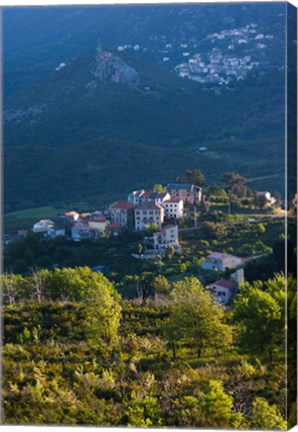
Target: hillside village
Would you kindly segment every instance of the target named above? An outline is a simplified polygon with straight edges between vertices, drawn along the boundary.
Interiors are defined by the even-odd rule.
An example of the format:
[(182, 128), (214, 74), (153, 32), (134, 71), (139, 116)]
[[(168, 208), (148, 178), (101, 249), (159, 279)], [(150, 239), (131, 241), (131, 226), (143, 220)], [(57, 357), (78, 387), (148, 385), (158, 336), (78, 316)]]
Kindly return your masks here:
[[(245, 26), (237, 28), (225, 29), (219, 32), (207, 34), (203, 41), (197, 42), (185, 42), (178, 44), (161, 37), (153, 41), (160, 47), (156, 51), (160, 57), (160, 62), (166, 64), (171, 64), (176, 61), (176, 64), (173, 68), (176, 73), (181, 77), (190, 79), (205, 84), (217, 84), (226, 86), (233, 81), (238, 81), (246, 79), (248, 74), (259, 69), (276, 67), (277, 66), (264, 59), (261, 52), (269, 49), (275, 36), (261, 31), (256, 23), (250, 23)], [(151, 51), (149, 48), (138, 43), (133, 44), (124, 44), (117, 47), (118, 52), (128, 51), (141, 52), (147, 54)], [(177, 64), (178, 58), (184, 59)]]
[[(30, 231), (37, 235), (44, 241), (49, 241), (63, 237), (74, 242), (88, 240), (93, 242), (119, 236), (123, 232), (145, 232), (144, 239), (136, 253), (131, 253), (132, 257), (138, 260), (149, 260), (163, 259), (169, 254), (181, 255), (183, 251), (179, 239), (179, 232), (188, 231), (198, 228), (198, 209), (208, 204), (208, 195), (203, 192), (203, 188), (193, 184), (183, 183), (170, 183), (165, 187), (161, 185), (155, 185), (152, 190), (135, 190), (128, 194), (126, 201), (115, 201), (107, 209), (80, 213), (73, 211), (68, 211), (50, 219), (43, 219), (36, 221), (30, 230), (19, 230), (16, 238), (26, 238)], [(234, 270), (228, 278), (219, 278), (206, 286), (213, 293), (218, 301), (228, 305), (244, 280), (244, 264), (247, 260), (228, 253), (219, 252), (215, 250), (210, 252), (201, 263), (201, 269), (212, 273), (217, 272), (220, 276), (223, 272)], [(276, 199), (268, 191), (256, 193), (263, 202), (263, 207), (268, 209), (276, 204)], [(105, 271), (105, 266), (98, 265), (92, 268), (96, 271)], [(185, 222), (193, 220), (194, 225), (185, 229)], [(7, 235), (4, 239), (6, 244), (10, 244), (11, 238)], [(252, 217), (251, 222), (256, 221)], [(183, 220), (184, 225), (180, 225)]]

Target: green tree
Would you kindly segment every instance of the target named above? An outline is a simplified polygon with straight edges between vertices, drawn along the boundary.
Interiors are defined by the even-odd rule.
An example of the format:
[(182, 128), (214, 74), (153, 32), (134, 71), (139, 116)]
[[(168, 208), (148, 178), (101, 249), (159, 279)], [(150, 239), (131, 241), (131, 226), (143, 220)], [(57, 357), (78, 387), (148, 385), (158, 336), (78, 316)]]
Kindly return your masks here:
[(2, 277), (2, 289), (3, 303), (6, 305), (13, 305), (19, 301), (23, 301), (26, 296), (27, 282), (25, 278), (20, 275), (10, 274), (3, 274)]
[(238, 428), (242, 420), (242, 416), (241, 413), (235, 413), (233, 409), (233, 400), (231, 396), (227, 394), (224, 390), (221, 382), (216, 380), (211, 380), (208, 385), (206, 393), (202, 396), (202, 408), (205, 419), (206, 424), (203, 426), (208, 426), (214, 428)]
[(177, 343), (187, 344), (197, 347), (198, 356), (200, 357), (203, 349), (208, 348), (214, 349), (217, 352), (230, 344), (232, 339), (230, 326), (224, 324), (224, 310), (222, 306), (214, 302), (210, 293), (204, 289), (198, 279), (191, 277), (175, 283), (171, 295), (174, 303), (171, 315), (165, 327), (165, 333), (173, 350), (173, 356), (175, 357)]
[(190, 169), (185, 172), (183, 181), (187, 183), (192, 184), (197, 186), (202, 187), (205, 185), (205, 178), (201, 171), (197, 169)]
[(166, 186), (164, 186), (161, 184), (154, 184), (153, 189), (156, 192), (163, 193), (167, 192), (167, 190)]
[(273, 430), (287, 430), (287, 422), (283, 419), (281, 415), (278, 411), (275, 405), (270, 406), (267, 401), (263, 398), (257, 397), (253, 403), (252, 409), (250, 417), (251, 426), (253, 429), (268, 430), (268, 429)]
[(152, 283), (152, 285), (157, 295), (166, 295), (170, 293), (170, 285), (168, 281), (165, 276), (161, 275), (159, 275), (155, 277)]
[(225, 199), (227, 198), (227, 194), (224, 188), (223, 188), (219, 186), (215, 183), (212, 183), (208, 188), (208, 195), (211, 197)]
[(83, 268), (81, 267), (76, 269), (79, 273), (82, 283), (87, 284), (82, 287), (82, 301), (86, 306), (85, 310), (86, 316), (84, 324), (84, 328), (87, 339), (89, 345), (103, 352), (109, 352), (118, 346), (118, 331), (120, 324), (121, 315), (120, 296), (116, 291), (111, 282), (101, 274), (93, 272), (87, 267)]
[(270, 279), (263, 284), (261, 281), (255, 281), (252, 285), (248, 283), (244, 284), (240, 292), (235, 298), (233, 310), (233, 320), (238, 325), (240, 345), (243, 351), (258, 354), (267, 354), (269, 361), (272, 360), (275, 351), (283, 352), (284, 348), (285, 332), (285, 277), (281, 274), (277, 274), (274, 279)]
[(266, 198), (265, 195), (262, 194), (260, 195), (255, 191), (253, 198), (253, 202), (255, 207), (259, 208), (260, 210), (264, 210), (268, 203)]
[(166, 256), (170, 261), (174, 256), (175, 251), (173, 246), (171, 245), (169, 245), (166, 249)]
[(49, 281), (51, 277), (51, 273), (47, 270), (35, 270), (33, 269), (30, 276), (27, 278), (30, 289), (30, 295), (31, 299), (36, 300), (34, 301), (41, 302), (47, 300), (51, 300), (51, 293), (48, 288), (49, 284)]
[(237, 173), (233, 172), (227, 172), (229, 173), (225, 173), (222, 179), (222, 183), (224, 184), (225, 188), (225, 189), (228, 193), (231, 200), (232, 196), (234, 196), (238, 198), (242, 198), (246, 196), (247, 194), (247, 187), (245, 186), (250, 180), (244, 177)]
[(148, 225), (150, 226), (145, 227), (145, 235), (148, 236), (153, 236), (151, 235), (155, 232), (158, 232), (160, 229), (158, 225), (153, 223), (154, 224)]
[(138, 297), (142, 299), (142, 301), (146, 301), (149, 296), (153, 296), (151, 295), (153, 294), (152, 289), (153, 273), (148, 271), (144, 271), (139, 278), (137, 282), (137, 289)]
[(266, 227), (263, 225), (265, 224), (259, 223), (256, 226), (256, 232), (260, 234), (264, 234), (266, 231)]
[(204, 221), (203, 224), (203, 230), (209, 237), (219, 239), (223, 238), (227, 236), (228, 232), (226, 225), (222, 223), (216, 223), (209, 221)]

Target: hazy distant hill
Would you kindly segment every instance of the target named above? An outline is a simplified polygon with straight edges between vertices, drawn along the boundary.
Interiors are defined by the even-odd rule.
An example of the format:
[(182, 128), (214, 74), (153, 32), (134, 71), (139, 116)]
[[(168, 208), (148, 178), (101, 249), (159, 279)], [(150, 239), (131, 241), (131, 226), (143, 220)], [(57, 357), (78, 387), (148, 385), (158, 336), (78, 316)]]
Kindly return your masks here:
[[(283, 39), (279, 37), (282, 33), (284, 24), (284, 4), (223, 5), (155, 5), (88, 8), (35, 8), (6, 10), (4, 14), (4, 63), (6, 95), (4, 102), (5, 142), (5, 202), (7, 210), (59, 202), (92, 202), (105, 203), (144, 183), (172, 180), (190, 166), (200, 168), (213, 180), (229, 169), (239, 170), (255, 179), (257, 185), (281, 190), (284, 122), (284, 96)], [(220, 47), (221, 53), (214, 61), (215, 66), (228, 69), (232, 64), (227, 62), (227, 50), (232, 37), (237, 41), (244, 37), (248, 40), (235, 46), (231, 59), (239, 59), (235, 71), (241, 75), (244, 67), (240, 59), (257, 56), (259, 65), (248, 72), (243, 79), (235, 79), (228, 85), (209, 83), (202, 84), (179, 76), (174, 66), (180, 63), (187, 45), (190, 57), (199, 52), (209, 58), (214, 46)], [(256, 35), (263, 35), (265, 48), (256, 48), (262, 38), (255, 39), (254, 27), (258, 29)], [(202, 143), (209, 148), (205, 155), (197, 155), (196, 151)], [(165, 62), (162, 47), (167, 47), (171, 60)]]
[[(269, 40), (265, 50), (257, 51), (255, 45), (237, 44), (236, 51), (248, 50), (250, 54), (254, 51), (261, 59), (278, 65), (284, 61), (284, 40), (286, 3), (282, 2), (270, 3), (257, 3), (221, 4), (146, 5), (79, 7), (24, 7), (4, 8), (3, 17), (5, 76), (5, 93), (11, 94), (52, 72), (62, 62), (67, 62), (93, 47), (100, 41), (105, 46), (114, 47), (128, 45), (141, 47), (138, 51), (132, 50), (136, 55), (171, 69), (183, 59), (184, 44), (188, 45), (187, 52), (206, 52), (213, 43), (206, 38), (212, 33), (241, 28), (253, 23), (257, 34), (269, 34), (273, 36), (273, 42)], [(170, 55), (163, 53), (167, 45), (171, 45)], [(171, 59), (165, 64), (162, 60), (165, 55)], [(224, 40), (217, 40), (216, 45), (223, 46)]]

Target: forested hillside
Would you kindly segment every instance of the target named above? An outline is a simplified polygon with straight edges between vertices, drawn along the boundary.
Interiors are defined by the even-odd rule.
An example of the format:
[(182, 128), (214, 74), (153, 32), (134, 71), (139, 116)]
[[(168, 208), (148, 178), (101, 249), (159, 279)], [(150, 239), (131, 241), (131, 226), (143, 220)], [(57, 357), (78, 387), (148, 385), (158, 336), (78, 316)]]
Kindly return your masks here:
[[(284, 192), (284, 97), (285, 5), (278, 4), (216, 5), (207, 4), (187, 5), (104, 6), (96, 8), (17, 8), (4, 10), (4, 199), (6, 212), (47, 205), (63, 205), (67, 202), (106, 205), (111, 195), (124, 196), (145, 179), (151, 182), (174, 181), (187, 167), (202, 167), (206, 174), (216, 179), (228, 170), (240, 172), (254, 179), (256, 187)], [(204, 155), (197, 154), (200, 147), (207, 147)]]
[(286, 429), (284, 350), (284, 279), (281, 274), (264, 283), (256, 281), (251, 285), (247, 283), (236, 297), (231, 310), (225, 310), (213, 300), (196, 278), (188, 278), (174, 284), (169, 292), (156, 291), (155, 298), (146, 302), (122, 300), (108, 280), (86, 268), (36, 272), (25, 278), (18, 276), (4, 276), (4, 381), (4, 423), (23, 424), (47, 424), (152, 426)]

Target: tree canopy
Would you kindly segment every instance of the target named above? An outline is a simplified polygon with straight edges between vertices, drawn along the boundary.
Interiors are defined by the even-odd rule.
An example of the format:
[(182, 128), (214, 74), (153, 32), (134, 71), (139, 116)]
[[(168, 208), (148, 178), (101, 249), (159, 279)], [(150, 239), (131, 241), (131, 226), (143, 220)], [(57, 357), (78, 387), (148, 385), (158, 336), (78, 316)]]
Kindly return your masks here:
[(215, 350), (219, 350), (231, 343), (231, 328), (224, 323), (224, 312), (222, 306), (215, 302), (210, 293), (204, 289), (198, 279), (192, 277), (175, 283), (171, 294), (174, 304), (172, 312), (165, 330), (168, 340), (173, 344), (177, 343), (190, 344), (197, 347), (199, 357), (203, 349), (207, 348)]
[(256, 281), (251, 284), (246, 282), (241, 289), (234, 302), (233, 313), (234, 322), (238, 325), (239, 331), (240, 344), (243, 350), (259, 354), (266, 351), (270, 361), (275, 351), (283, 351), (285, 338), (285, 277), (281, 274), (277, 274), (274, 279), (270, 279), (263, 284), (261, 281)]

